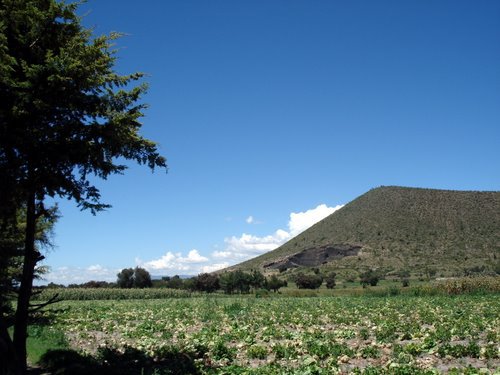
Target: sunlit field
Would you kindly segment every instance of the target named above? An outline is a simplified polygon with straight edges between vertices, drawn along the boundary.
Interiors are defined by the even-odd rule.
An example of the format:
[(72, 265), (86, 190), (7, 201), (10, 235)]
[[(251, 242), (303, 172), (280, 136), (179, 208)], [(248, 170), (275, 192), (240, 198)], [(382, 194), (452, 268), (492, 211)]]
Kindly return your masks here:
[(420, 373), (443, 372), (471, 373), (482, 372), (493, 373), (500, 367), (499, 354), (500, 300), (494, 295), (459, 296), (327, 297), (294, 298), (288, 297), (261, 298), (249, 297), (207, 297), (112, 301), (70, 301), (58, 304), (51, 329), (63, 331), (71, 348), (95, 357), (112, 348), (121, 354), (136, 349), (154, 362), (161, 362), (163, 356), (182, 355), (190, 359), (199, 373), (300, 374), (365, 373)]

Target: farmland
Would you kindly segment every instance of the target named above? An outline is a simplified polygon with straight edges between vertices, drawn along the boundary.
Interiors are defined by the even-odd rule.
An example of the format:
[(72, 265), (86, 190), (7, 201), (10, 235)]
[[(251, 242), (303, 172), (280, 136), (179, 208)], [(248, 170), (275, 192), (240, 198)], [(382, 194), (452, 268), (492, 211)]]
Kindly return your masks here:
[[(500, 330), (500, 301), (496, 295), (481, 295), (438, 296), (348, 297), (324, 297), (296, 298), (286, 297), (258, 298), (246, 296), (178, 298), (139, 300), (67, 301), (57, 305), (57, 311), (52, 318), (51, 329), (65, 332), (69, 346), (92, 357), (98, 357), (112, 348), (116, 353), (138, 352), (150, 359), (152, 368), (164, 358), (189, 358), (197, 372), (211, 374), (279, 374), (286, 373), (309, 374), (354, 373), (425, 373), (442, 372), (475, 373), (480, 372), (493, 373), (500, 367), (499, 352)], [(166, 373), (157, 368), (154, 373)]]

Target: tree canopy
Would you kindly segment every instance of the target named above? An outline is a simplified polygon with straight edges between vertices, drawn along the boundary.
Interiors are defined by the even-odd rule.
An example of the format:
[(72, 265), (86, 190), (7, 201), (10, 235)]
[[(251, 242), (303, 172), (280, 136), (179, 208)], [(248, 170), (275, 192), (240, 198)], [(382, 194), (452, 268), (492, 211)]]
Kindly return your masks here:
[(152, 282), (151, 277), (149, 272), (143, 268), (139, 267), (134, 268), (125, 268), (120, 271), (117, 275), (117, 286), (121, 288), (148, 288), (152, 286)]
[[(94, 213), (107, 207), (101, 200), (99, 189), (94, 184), (97, 178), (105, 179), (112, 174), (121, 173), (127, 168), (125, 161), (131, 160), (152, 168), (166, 168), (166, 160), (160, 155), (156, 144), (140, 135), (140, 121), (145, 105), (140, 101), (147, 87), (141, 80), (143, 73), (120, 75), (114, 71), (117, 56), (113, 45), (120, 35), (116, 33), (94, 37), (92, 31), (84, 28), (76, 12), (78, 4), (68, 4), (55, 0), (0, 0), (0, 218), (2, 223), (16, 223), (18, 210), (22, 207), (26, 209), (26, 222), (23, 237), (20, 283), (16, 309), (13, 343), (19, 364), (17, 368), (20, 374), (26, 367), (26, 331), (35, 266), (43, 257), (35, 245), (37, 224), (49, 216), (45, 203), (46, 197), (61, 197), (74, 200), (78, 206)], [(4, 330), (4, 324), (0, 324), (0, 330)]]

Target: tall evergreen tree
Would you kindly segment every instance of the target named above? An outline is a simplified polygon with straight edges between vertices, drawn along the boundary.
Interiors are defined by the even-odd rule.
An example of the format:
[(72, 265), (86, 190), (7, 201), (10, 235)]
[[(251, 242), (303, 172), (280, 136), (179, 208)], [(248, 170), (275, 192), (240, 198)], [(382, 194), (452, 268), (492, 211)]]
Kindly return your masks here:
[(123, 172), (127, 167), (116, 160), (133, 160), (151, 168), (166, 167), (166, 160), (159, 154), (155, 143), (140, 136), (140, 118), (145, 105), (138, 102), (146, 89), (145, 84), (133, 85), (144, 76), (140, 72), (123, 76), (114, 72), (116, 57), (112, 44), (119, 34), (93, 37), (91, 30), (85, 29), (76, 13), (78, 4), (68, 4), (54, 0), (0, 0), (0, 203), (9, 209), (2, 208), (2, 215), (6, 217), (23, 205), (26, 209), (26, 224), (23, 243), (22, 270), (17, 301), (13, 342), (18, 360), (18, 373), (26, 371), (26, 344), (29, 304), (36, 264), (43, 257), (35, 246), (37, 221), (47, 216), (45, 198), (58, 196), (73, 199), (81, 209), (90, 209), (93, 214), (109, 206), (101, 203), (99, 190), (92, 183), (91, 176), (106, 179), (109, 175)]

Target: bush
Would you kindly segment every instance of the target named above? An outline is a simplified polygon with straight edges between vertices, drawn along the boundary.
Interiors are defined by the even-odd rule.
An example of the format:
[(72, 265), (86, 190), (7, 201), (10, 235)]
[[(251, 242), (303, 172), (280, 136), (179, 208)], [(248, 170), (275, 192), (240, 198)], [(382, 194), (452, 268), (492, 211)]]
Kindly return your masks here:
[(336, 274), (335, 272), (331, 272), (326, 278), (326, 286), (328, 289), (332, 289), (336, 286), (336, 282), (335, 277), (336, 279)]
[(266, 347), (258, 345), (253, 345), (248, 348), (247, 354), (249, 358), (256, 359), (266, 359), (268, 354)]
[(368, 270), (360, 275), (360, 282), (363, 287), (365, 287), (368, 285), (372, 286), (376, 286), (378, 283), (380, 279), (380, 277), (376, 272), (372, 270)]
[(323, 277), (319, 275), (313, 274), (315, 275), (308, 275), (300, 273), (299, 273), (296, 278), (295, 282), (298, 288), (301, 289), (317, 289), (322, 285), (323, 281)]
[(285, 287), (287, 284), (287, 282), (278, 278), (276, 275), (272, 275), (269, 279), (266, 279), (266, 288), (275, 292), (277, 292), (281, 287)]
[(202, 273), (195, 278), (194, 284), (195, 290), (205, 292), (211, 293), (214, 292), (219, 289), (219, 277), (215, 274)]

